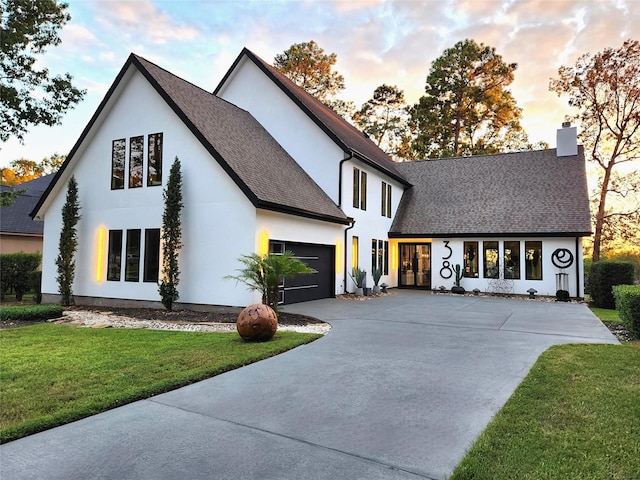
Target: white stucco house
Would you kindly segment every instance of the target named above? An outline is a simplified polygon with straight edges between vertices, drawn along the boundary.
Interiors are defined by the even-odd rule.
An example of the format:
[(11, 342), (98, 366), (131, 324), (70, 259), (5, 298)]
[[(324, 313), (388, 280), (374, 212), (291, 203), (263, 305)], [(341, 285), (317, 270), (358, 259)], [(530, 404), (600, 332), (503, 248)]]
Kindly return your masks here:
[(182, 164), (184, 207), (182, 215), (183, 240), (179, 306), (202, 309), (212, 305), (244, 306), (259, 299), (256, 293), (223, 278), (237, 270), (241, 254), (292, 251), (319, 273), (298, 278), (282, 285), (281, 299), (284, 304), (334, 296), (355, 289), (348, 273), (356, 266), (367, 271), (369, 287), (373, 268), (383, 269), (382, 281), (392, 287), (430, 289), (452, 287), (452, 268), (459, 263), (465, 275), (461, 283), (464, 288), (525, 294), (532, 287), (541, 295), (555, 295), (559, 272), (571, 297), (582, 297), (582, 238), (591, 232), (583, 150), (577, 146), (575, 128), (560, 129), (558, 149), (430, 161), (395, 163), (363, 134), (251, 52), (243, 50), (213, 93), (206, 91), (132, 53), (31, 216), (44, 222), (43, 269), (43, 300), (57, 301), (55, 262), (67, 183), (72, 174), (78, 182), (82, 217), (78, 226), (79, 242), (74, 290), (76, 304), (160, 304), (157, 288), (160, 265), (160, 232), (164, 190), (170, 165), (177, 156)]

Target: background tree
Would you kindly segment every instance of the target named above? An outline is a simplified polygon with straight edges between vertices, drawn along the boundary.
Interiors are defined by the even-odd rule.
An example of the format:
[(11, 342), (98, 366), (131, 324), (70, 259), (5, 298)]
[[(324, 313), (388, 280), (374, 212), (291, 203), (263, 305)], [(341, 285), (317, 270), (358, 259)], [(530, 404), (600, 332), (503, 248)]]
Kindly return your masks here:
[(61, 296), (61, 304), (65, 306), (71, 305), (73, 293), (72, 289), (75, 273), (75, 254), (78, 246), (78, 242), (76, 226), (80, 219), (80, 207), (78, 193), (78, 183), (73, 175), (68, 182), (66, 200), (62, 210), (62, 226), (59, 243), (59, 254), (55, 261), (58, 275), (57, 278), (58, 285)]
[(345, 87), (344, 77), (333, 69), (338, 57), (335, 53), (325, 54), (324, 49), (318, 46), (316, 42), (312, 41), (294, 44), (282, 53), (275, 56), (274, 61), (274, 67), (311, 95), (343, 116), (349, 115), (354, 108), (352, 102), (341, 100), (336, 97)]
[(70, 20), (70, 16), (66, 11), (68, 5), (54, 0), (3, 0), (0, 4), (0, 141), (6, 142), (12, 134), (22, 142), (29, 126), (42, 124), (50, 126), (59, 124), (64, 114), (82, 99), (86, 92), (71, 85), (72, 77), (68, 73), (52, 77), (46, 68), (36, 69), (37, 56), (43, 54), (48, 46), (60, 44), (59, 29)]
[[(628, 39), (619, 49), (609, 48), (595, 55), (587, 54), (580, 57), (572, 67), (563, 66), (558, 70), (559, 78), (551, 80), (549, 88), (560, 96), (567, 94), (569, 106), (579, 110), (568, 118), (579, 122), (579, 138), (587, 150), (589, 157), (599, 168), (599, 190), (595, 197), (597, 205), (595, 209), (595, 231), (593, 245), (593, 261), (597, 262), (600, 258), (602, 249), (613, 234), (622, 234), (626, 229), (624, 223), (634, 226), (628, 233), (637, 235), (640, 216), (640, 206), (637, 201), (629, 202), (630, 195), (640, 193), (637, 164), (640, 157), (640, 41)], [(631, 172), (635, 171), (635, 175), (614, 175), (616, 168), (623, 164), (632, 165)], [(608, 204), (609, 195), (614, 195), (624, 200), (613, 205)]]
[(410, 126), (416, 135), (412, 147), (420, 157), (444, 157), (494, 153), (528, 147), (528, 140), (520, 124), (521, 111), (511, 93), (506, 87), (512, 83), (517, 64), (507, 63), (496, 53), (494, 48), (467, 39), (454, 45), (433, 62), (426, 81), (425, 94), (410, 110)]
[(177, 156), (171, 167), (165, 191), (163, 192), (164, 208), (162, 219), (162, 277), (159, 287), (159, 293), (163, 304), (167, 310), (172, 310), (173, 303), (180, 297), (177, 287), (179, 283), (179, 264), (178, 260), (179, 252), (182, 246), (181, 213), (183, 207), (182, 198), (182, 182), (181, 165)]
[(393, 156), (403, 156), (402, 150), (406, 133), (407, 117), (407, 107), (404, 97), (404, 92), (397, 87), (384, 84), (375, 89), (373, 96), (357, 111), (352, 115), (352, 119), (357, 127), (358, 127), (371, 138), (373, 142), (387, 153)]
[(66, 156), (55, 153), (49, 157), (45, 157), (41, 162), (37, 162), (23, 158), (17, 159), (10, 162), (10, 167), (5, 167), (0, 170), (0, 184), (3, 185), (13, 186), (56, 172), (60, 167), (66, 158)]

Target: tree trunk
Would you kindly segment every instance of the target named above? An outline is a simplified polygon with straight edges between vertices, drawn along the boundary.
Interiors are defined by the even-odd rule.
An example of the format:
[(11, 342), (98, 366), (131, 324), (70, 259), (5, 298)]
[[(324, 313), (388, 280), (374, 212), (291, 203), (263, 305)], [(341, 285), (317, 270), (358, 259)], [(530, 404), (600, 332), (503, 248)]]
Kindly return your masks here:
[(593, 262), (597, 262), (600, 260), (600, 256), (602, 233), (605, 216), (605, 209), (606, 199), (611, 173), (614, 163), (609, 162), (606, 167), (601, 187), (599, 204), (596, 216), (594, 239), (592, 258)]

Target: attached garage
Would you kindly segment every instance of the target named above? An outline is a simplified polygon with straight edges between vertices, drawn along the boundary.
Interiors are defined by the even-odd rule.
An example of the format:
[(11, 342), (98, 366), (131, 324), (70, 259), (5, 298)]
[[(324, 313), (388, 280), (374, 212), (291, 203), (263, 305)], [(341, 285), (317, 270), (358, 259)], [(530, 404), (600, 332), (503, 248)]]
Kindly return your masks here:
[(271, 240), (270, 245), (270, 252), (278, 254), (287, 251), (293, 252), (295, 257), (314, 269), (318, 273), (307, 275), (301, 275), (284, 281), (280, 289), (280, 303), (289, 304), (326, 298), (332, 298), (336, 295), (334, 290), (335, 280), (335, 251), (334, 246), (317, 244), (287, 242)]

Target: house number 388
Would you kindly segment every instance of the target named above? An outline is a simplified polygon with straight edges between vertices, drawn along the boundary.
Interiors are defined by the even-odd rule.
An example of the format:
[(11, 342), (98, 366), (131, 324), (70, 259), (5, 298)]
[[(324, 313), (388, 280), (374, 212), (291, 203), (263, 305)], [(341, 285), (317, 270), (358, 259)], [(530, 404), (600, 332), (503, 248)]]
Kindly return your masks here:
[(450, 263), (447, 259), (450, 259), (452, 255), (452, 249), (449, 245), (449, 241), (444, 241), (444, 247), (449, 251), (448, 255), (441, 257), (443, 258), (442, 267), (440, 273), (441, 278), (445, 279), (449, 279), (452, 275), (452, 271)]

